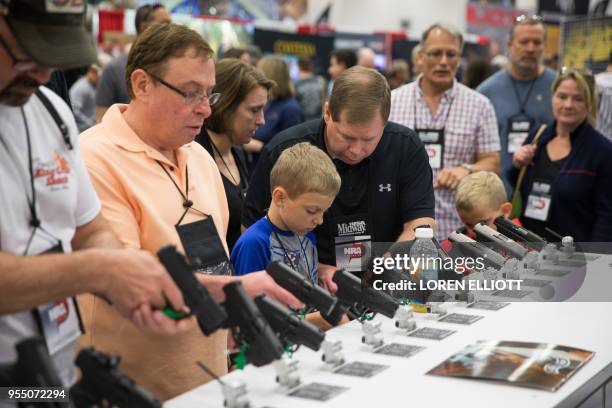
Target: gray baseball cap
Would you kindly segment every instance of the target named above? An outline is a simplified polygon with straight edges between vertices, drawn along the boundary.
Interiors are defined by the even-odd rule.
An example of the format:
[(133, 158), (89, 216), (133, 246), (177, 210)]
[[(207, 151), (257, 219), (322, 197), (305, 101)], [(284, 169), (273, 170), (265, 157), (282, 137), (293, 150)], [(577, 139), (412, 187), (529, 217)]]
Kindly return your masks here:
[(91, 34), (85, 29), (85, 17), (86, 7), (85, 0), (0, 0), (0, 11), (4, 14), (9, 27), (19, 43), (33, 60), (42, 65), (57, 68), (72, 68), (86, 66), (97, 62), (96, 51)]

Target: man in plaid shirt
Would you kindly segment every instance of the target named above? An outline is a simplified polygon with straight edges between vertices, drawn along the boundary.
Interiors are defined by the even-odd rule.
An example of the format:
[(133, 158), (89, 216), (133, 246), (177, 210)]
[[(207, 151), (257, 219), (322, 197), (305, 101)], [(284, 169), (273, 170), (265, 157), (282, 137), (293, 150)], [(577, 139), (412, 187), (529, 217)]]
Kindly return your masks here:
[(440, 239), (444, 239), (454, 230), (462, 225), (455, 208), (455, 191), (461, 179), (472, 172), (481, 170), (492, 171), (499, 174), (499, 159), (500, 144), (495, 113), (492, 105), (486, 97), (457, 82), (454, 77), (459, 66), (463, 41), (461, 33), (440, 24), (434, 24), (423, 33), (419, 55), (422, 65), (422, 74), (413, 82), (392, 91), (390, 120), (414, 129), (425, 144), (433, 172), (435, 195), (436, 236)]

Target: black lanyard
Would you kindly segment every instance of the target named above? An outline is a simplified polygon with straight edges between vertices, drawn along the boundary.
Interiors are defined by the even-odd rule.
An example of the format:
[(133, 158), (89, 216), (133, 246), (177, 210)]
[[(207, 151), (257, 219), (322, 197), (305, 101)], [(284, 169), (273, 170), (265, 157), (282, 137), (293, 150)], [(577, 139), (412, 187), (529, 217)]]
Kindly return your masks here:
[[(212, 137), (208, 137), (210, 140), (210, 144), (221, 160), (222, 163), (225, 168), (229, 174), (236, 187), (240, 188), (240, 184), (237, 182), (228, 166), (223, 157), (223, 156), (215, 144), (216, 143), (212, 141)], [(240, 169), (238, 169), (238, 173), (240, 176)], [(238, 168), (238, 164), (236, 164), (236, 168)], [(239, 179), (242, 180), (242, 178)]]
[(183, 204), (182, 204), (185, 209), (183, 213), (176, 224), (176, 225), (180, 225), (186, 214), (191, 209), (205, 216), (209, 216), (207, 214), (197, 209), (193, 208), (193, 201), (189, 200), (188, 196), (189, 182), (188, 168), (186, 165), (185, 172), (185, 176), (186, 180), (185, 184), (185, 194), (181, 189), (167, 170), (162, 163), (156, 160), (158, 164), (166, 174), (176, 188), (183, 200)]
[(529, 99), (531, 93), (535, 84), (536, 83), (538, 78), (535, 79), (531, 81), (525, 98), (523, 101), (521, 99), (516, 82), (518, 82), (513, 78), (511, 78), (512, 83), (513, 87), (520, 109), (519, 113), (525, 113), (524, 109)]
[[(274, 228), (274, 226), (269, 217), (267, 213), (266, 218), (270, 223), (272, 227), (272, 231), (276, 239), (279, 243), (282, 249), (286, 259), (290, 262), (292, 269), (299, 273), (298, 267), (289, 256), (288, 252)], [(296, 233), (294, 234), (298, 241), (301, 250), (304, 256), (304, 258), (307, 268), (306, 275), (309, 281), (313, 282), (312, 276), (309, 263), (307, 257), (306, 253), (304, 249), (303, 242)], [(308, 240), (307, 236), (304, 240)]]
[[(27, 242), (26, 247), (22, 255), (26, 256), (37, 230), (40, 229), (56, 240), (61, 244), (61, 241), (42, 227), (41, 222), (36, 209), (36, 191), (34, 181), (33, 161), (32, 156), (31, 138), (25, 112), (23, 107), (20, 108), (26, 134), (28, 158), (29, 184), (31, 195), (31, 199), (26, 193), (26, 198), (30, 212), (30, 220), (29, 224), (33, 229)], [(3, 142), (2, 144), (18, 171), (20, 166), (13, 158), (17, 156), (12, 155), (7, 145)]]
[[(452, 97), (450, 101), (448, 109), (444, 120), (442, 129), (444, 130), (444, 135), (446, 131), (446, 126), (454, 101), (455, 97)], [(417, 112), (417, 91), (415, 87), (414, 103), (413, 108), (414, 106), (414, 129), (418, 129)], [(435, 121), (435, 117), (432, 116), (432, 121)]]

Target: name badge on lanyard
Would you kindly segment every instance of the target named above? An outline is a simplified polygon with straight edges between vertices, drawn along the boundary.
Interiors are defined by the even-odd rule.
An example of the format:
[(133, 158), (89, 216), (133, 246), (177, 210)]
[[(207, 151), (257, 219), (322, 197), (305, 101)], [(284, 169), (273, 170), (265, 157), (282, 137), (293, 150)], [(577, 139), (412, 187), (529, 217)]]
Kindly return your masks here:
[(528, 197), (524, 215), (529, 218), (545, 222), (548, 220), (551, 203), (551, 184), (540, 181), (534, 181), (532, 187), (531, 192)]
[(523, 114), (519, 114), (508, 119), (508, 137), (507, 152), (511, 154), (515, 152), (521, 147), (528, 136), (534, 122), (531, 118)]
[(182, 225), (175, 226), (186, 254), (194, 271), (212, 275), (221, 275), (228, 276), (232, 274), (232, 267), (225, 250), (220, 239), (212, 217), (208, 216), (206, 219)]
[[(80, 315), (77, 303), (74, 297), (70, 297), (59, 301), (52, 302), (39, 306), (33, 310), (34, 317), (45, 340), (48, 351), (52, 355), (78, 339), (84, 332)], [(44, 254), (53, 253), (62, 253), (62, 246), (60, 242), (56, 246), (44, 252)]]
[(365, 270), (365, 262), (370, 255), (371, 249), (371, 239), (368, 214), (358, 214), (350, 216), (340, 217), (333, 219), (331, 225), (336, 229), (333, 233), (335, 243), (336, 265), (338, 269), (343, 269), (349, 272), (361, 272)]
[[(181, 216), (175, 225), (175, 228), (183, 246), (185, 254), (190, 262), (193, 271), (214, 275), (232, 275), (232, 267), (219, 236), (213, 220), (211, 216), (195, 208), (193, 201), (189, 200), (188, 194), (189, 190), (189, 173), (187, 165), (185, 167), (185, 192), (183, 192), (162, 163), (158, 161), (157, 163), (166, 174), (177, 190), (183, 200), (182, 205), (184, 210)], [(186, 224), (181, 224), (183, 220), (189, 211), (193, 211), (207, 218)]]
[(448, 123), (454, 100), (454, 97), (449, 101), (444, 120), (444, 124), (441, 129), (423, 128), (419, 128), (417, 120), (417, 103), (414, 104), (414, 128), (421, 141), (425, 144), (425, 148), (428, 154), (430, 167), (434, 170), (437, 170), (443, 168), (444, 141), (445, 129)]
[(444, 141), (444, 128), (442, 129), (415, 129), (420, 139), (424, 144), (429, 158), (429, 163), (432, 169), (441, 169), (443, 165), (442, 157), (443, 159)]

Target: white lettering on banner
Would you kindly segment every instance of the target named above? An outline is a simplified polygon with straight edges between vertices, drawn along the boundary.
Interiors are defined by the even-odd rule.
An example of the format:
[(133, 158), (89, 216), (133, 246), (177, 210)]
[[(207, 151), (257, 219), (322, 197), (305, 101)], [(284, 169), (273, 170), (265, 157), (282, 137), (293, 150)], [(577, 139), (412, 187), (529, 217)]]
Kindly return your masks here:
[(338, 236), (353, 235), (362, 235), (366, 233), (366, 225), (365, 221), (353, 221), (355, 222), (343, 223), (338, 224)]

